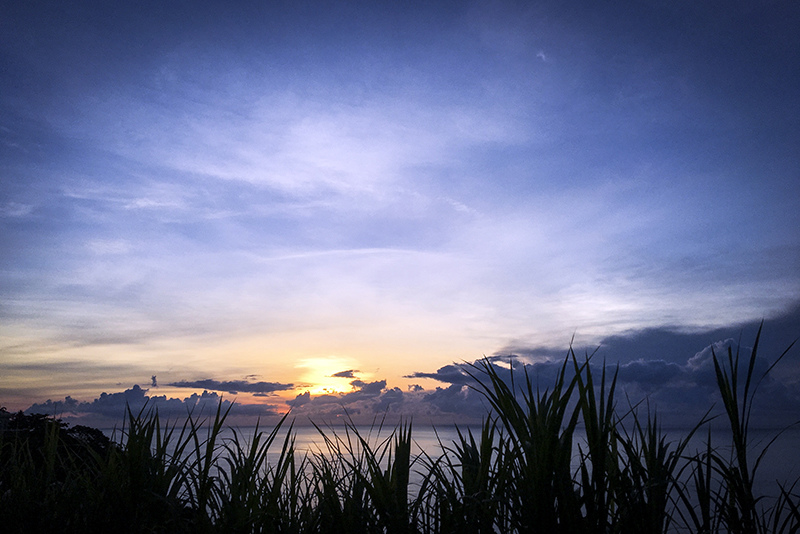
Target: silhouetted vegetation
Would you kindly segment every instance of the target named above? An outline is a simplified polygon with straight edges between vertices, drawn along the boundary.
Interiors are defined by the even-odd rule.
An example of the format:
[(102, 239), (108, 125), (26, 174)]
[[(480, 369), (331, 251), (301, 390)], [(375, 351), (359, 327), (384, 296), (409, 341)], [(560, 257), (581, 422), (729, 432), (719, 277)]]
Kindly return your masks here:
[(730, 443), (714, 444), (709, 428), (701, 451), (689, 451), (689, 440), (707, 424), (707, 418), (675, 442), (660, 429), (657, 414), (627, 406), (617, 411), (616, 375), (604, 372), (595, 377), (588, 360), (570, 351), (554, 384), (543, 391), (528, 377), (501, 376), (502, 371), (486, 360), (471, 369), (491, 408), (479, 435), (460, 431), (454, 443), (440, 443), (440, 450), (412, 454), (412, 424), (401, 424), (384, 437), (349, 424), (341, 428), (317, 427), (323, 444), (318, 452), (297, 452), (291, 426), (283, 439), (277, 439), (281, 424), (246, 441), (235, 428), (229, 438), (221, 437), (227, 414), (220, 407), (210, 422), (191, 416), (182, 424), (163, 424), (156, 411), (128, 415), (119, 445), (111, 442), (98, 431), (84, 427), (69, 428), (55, 419), (17, 414), (0, 434), (0, 523), (6, 532), (86, 532), (421, 533), (657, 533), (679, 531), (710, 533), (795, 533), (800, 531), (800, 497), (795, 484), (778, 486), (777, 499), (756, 495), (753, 482), (768, 445), (754, 450), (748, 439), (751, 409), (758, 382), (753, 377), (760, 330), (751, 354), (740, 363), (739, 351), (713, 355), (716, 379), (730, 430)]

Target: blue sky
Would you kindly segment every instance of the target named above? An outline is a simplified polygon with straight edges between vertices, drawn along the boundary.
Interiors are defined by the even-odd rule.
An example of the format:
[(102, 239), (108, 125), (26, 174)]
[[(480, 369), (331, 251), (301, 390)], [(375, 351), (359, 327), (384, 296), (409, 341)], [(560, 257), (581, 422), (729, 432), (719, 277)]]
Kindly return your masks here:
[(247, 381), (287, 385), (244, 400), (282, 409), (296, 395), (326, 394), (384, 391), (435, 388), (435, 379), (407, 377), (485, 355), (567, 345), (574, 334), (581, 345), (651, 329), (693, 334), (787, 315), (800, 301), (800, 34), (800, 8), (789, 2), (712, 4), (689, 2), (528, 2), (383, 4), (270, 2), (73, 3), (3, 1), (0, 24), (0, 387), (3, 404), (16, 408), (69, 395), (84, 402), (158, 378), (160, 395), (189, 395), (182, 383)]

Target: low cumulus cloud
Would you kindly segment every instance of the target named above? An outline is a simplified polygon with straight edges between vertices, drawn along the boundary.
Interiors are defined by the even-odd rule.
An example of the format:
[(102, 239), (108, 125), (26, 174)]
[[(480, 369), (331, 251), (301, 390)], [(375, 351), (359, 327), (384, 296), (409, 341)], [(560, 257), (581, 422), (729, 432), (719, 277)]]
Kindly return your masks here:
[(287, 384), (272, 382), (251, 382), (243, 380), (229, 381), (219, 381), (211, 379), (201, 379), (203, 380), (173, 382), (167, 385), (174, 387), (200, 389), (216, 391), (228, 392), (232, 394), (236, 394), (240, 392), (264, 395), (280, 391), (292, 389), (295, 386), (291, 383)]
[(195, 393), (182, 399), (148, 395), (148, 391), (135, 384), (132, 388), (116, 393), (104, 393), (92, 401), (82, 402), (68, 396), (62, 401), (48, 400), (42, 403), (34, 404), (24, 412), (29, 413), (38, 413), (60, 417), (69, 415), (78, 416), (97, 416), (109, 418), (115, 421), (121, 421), (128, 408), (135, 414), (144, 409), (157, 409), (160, 416), (168, 417), (181, 417), (191, 413), (195, 415), (204, 414), (212, 414), (221, 406), (223, 411), (231, 408), (230, 415), (261, 416), (278, 415), (271, 407), (262, 405), (232, 403), (213, 392), (204, 391), (200, 394)]
[(510, 384), (512, 374), (519, 374), (524, 364), (517, 358), (508, 358), (493, 357), (470, 363), (454, 363), (440, 368), (435, 372), (431, 373), (423, 372), (416, 372), (406, 376), (406, 378), (430, 378), (449, 385), (445, 387), (436, 387), (434, 391), (426, 392), (419, 390), (423, 402), (429, 405), (437, 414), (449, 414), (468, 420), (473, 419), (478, 420), (488, 414), (489, 407), (483, 394), (479, 381), (486, 377), (481, 365), (490, 365), (501, 379), (508, 379)]
[[(351, 392), (316, 394), (306, 391), (285, 402), (294, 416), (321, 422), (340, 417), (362, 422), (383, 416), (412, 417), (415, 421), (460, 422), (478, 422), (490, 412), (481, 384), (488, 384), (484, 366), (489, 366), (499, 379), (519, 387), (527, 378), (541, 391), (552, 387), (564, 364), (567, 349), (523, 348), (513, 353), (497, 354), (479, 361), (447, 364), (433, 371), (423, 370), (411, 373), (406, 378), (435, 380), (439, 386), (426, 389), (413, 381), (406, 391), (388, 384), (386, 380), (365, 381), (357, 377), (358, 370), (348, 368), (331, 376), (350, 379)], [(649, 330), (603, 340), (599, 347), (575, 349), (577, 363), (582, 364), (589, 356), (593, 375), (598, 382), (604, 370), (608, 379), (617, 374), (617, 406), (620, 414), (637, 404), (657, 410), (662, 424), (678, 425), (695, 424), (711, 407), (716, 415), (722, 411), (713, 361), (714, 354), (727, 366), (728, 350), (740, 354), (740, 376), (744, 374), (752, 348), (727, 332), (683, 333)], [(232, 405), (215, 392), (245, 392), (257, 396), (272, 396), (275, 392), (310, 386), (257, 381), (251, 376), (246, 380), (229, 381), (205, 380), (172, 382), (171, 387), (204, 388), (203, 393), (177, 399), (149, 395), (149, 391), (138, 386), (118, 393), (105, 393), (91, 402), (80, 402), (71, 397), (32, 405), (27, 411), (50, 414), (94, 414), (120, 419), (128, 405), (134, 412), (145, 406), (157, 407), (161, 414), (180, 416), (192, 410), (212, 413), (221, 402), (224, 409)], [(765, 374), (786, 346), (761, 340), (754, 368), (754, 378), (759, 381), (752, 421), (757, 426), (782, 426), (798, 420), (797, 407), (800, 403), (800, 375), (792, 374), (800, 362), (797, 346), (771, 373)], [(264, 416), (277, 414), (273, 406), (233, 404), (232, 414)], [(573, 377), (574, 367), (570, 362), (566, 369), (567, 380)], [(150, 387), (156, 388), (157, 382), (153, 375)]]
[(344, 395), (345, 398), (355, 398), (372, 397), (380, 394), (383, 389), (386, 388), (386, 380), (382, 380), (373, 382), (366, 382), (357, 379), (350, 382), (355, 391)]
[(291, 408), (299, 407), (310, 402), (311, 398), (310, 392), (306, 391), (306, 392), (297, 395), (294, 400), (287, 401), (287, 403)]
[(409, 394), (396, 387), (387, 388), (387, 380), (382, 380), (367, 382), (357, 379), (350, 382), (354, 389), (346, 393), (313, 395), (307, 391), (286, 402), (292, 409), (293, 416), (304, 416), (313, 420), (326, 419), (345, 416), (361, 421), (389, 413), (396, 415), (412, 415), (413, 410), (407, 410)]

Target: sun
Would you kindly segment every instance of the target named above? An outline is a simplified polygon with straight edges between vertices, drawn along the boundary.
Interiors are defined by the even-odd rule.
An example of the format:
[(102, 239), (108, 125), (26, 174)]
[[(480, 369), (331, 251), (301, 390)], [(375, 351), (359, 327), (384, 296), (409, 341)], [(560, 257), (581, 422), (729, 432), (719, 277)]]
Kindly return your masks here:
[(334, 375), (348, 369), (354, 369), (357, 365), (354, 359), (338, 356), (324, 356), (301, 359), (295, 366), (303, 370), (299, 381), (311, 385), (305, 389), (313, 395), (334, 395), (351, 391), (354, 387), (350, 384), (355, 377), (338, 377)]

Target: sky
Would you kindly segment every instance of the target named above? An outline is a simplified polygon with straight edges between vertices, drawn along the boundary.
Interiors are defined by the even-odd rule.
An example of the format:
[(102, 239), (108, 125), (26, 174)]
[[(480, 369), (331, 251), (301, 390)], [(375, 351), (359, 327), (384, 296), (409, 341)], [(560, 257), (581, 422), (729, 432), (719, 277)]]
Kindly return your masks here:
[[(177, 409), (234, 401), (241, 415), (322, 414), (400, 412), (448, 419), (471, 411), (463, 367), (483, 357), (516, 355), (515, 365), (553, 366), (571, 343), (623, 364), (631, 391), (660, 398), (668, 411), (677, 385), (700, 396), (712, 346), (751, 345), (760, 320), (778, 354), (800, 335), (800, 5), (793, 2), (338, 2), (0, 2), (0, 406), (116, 418), (120, 405), (153, 399)], [(793, 352), (775, 372), (774, 394), (789, 406), (800, 399), (800, 360)]]

